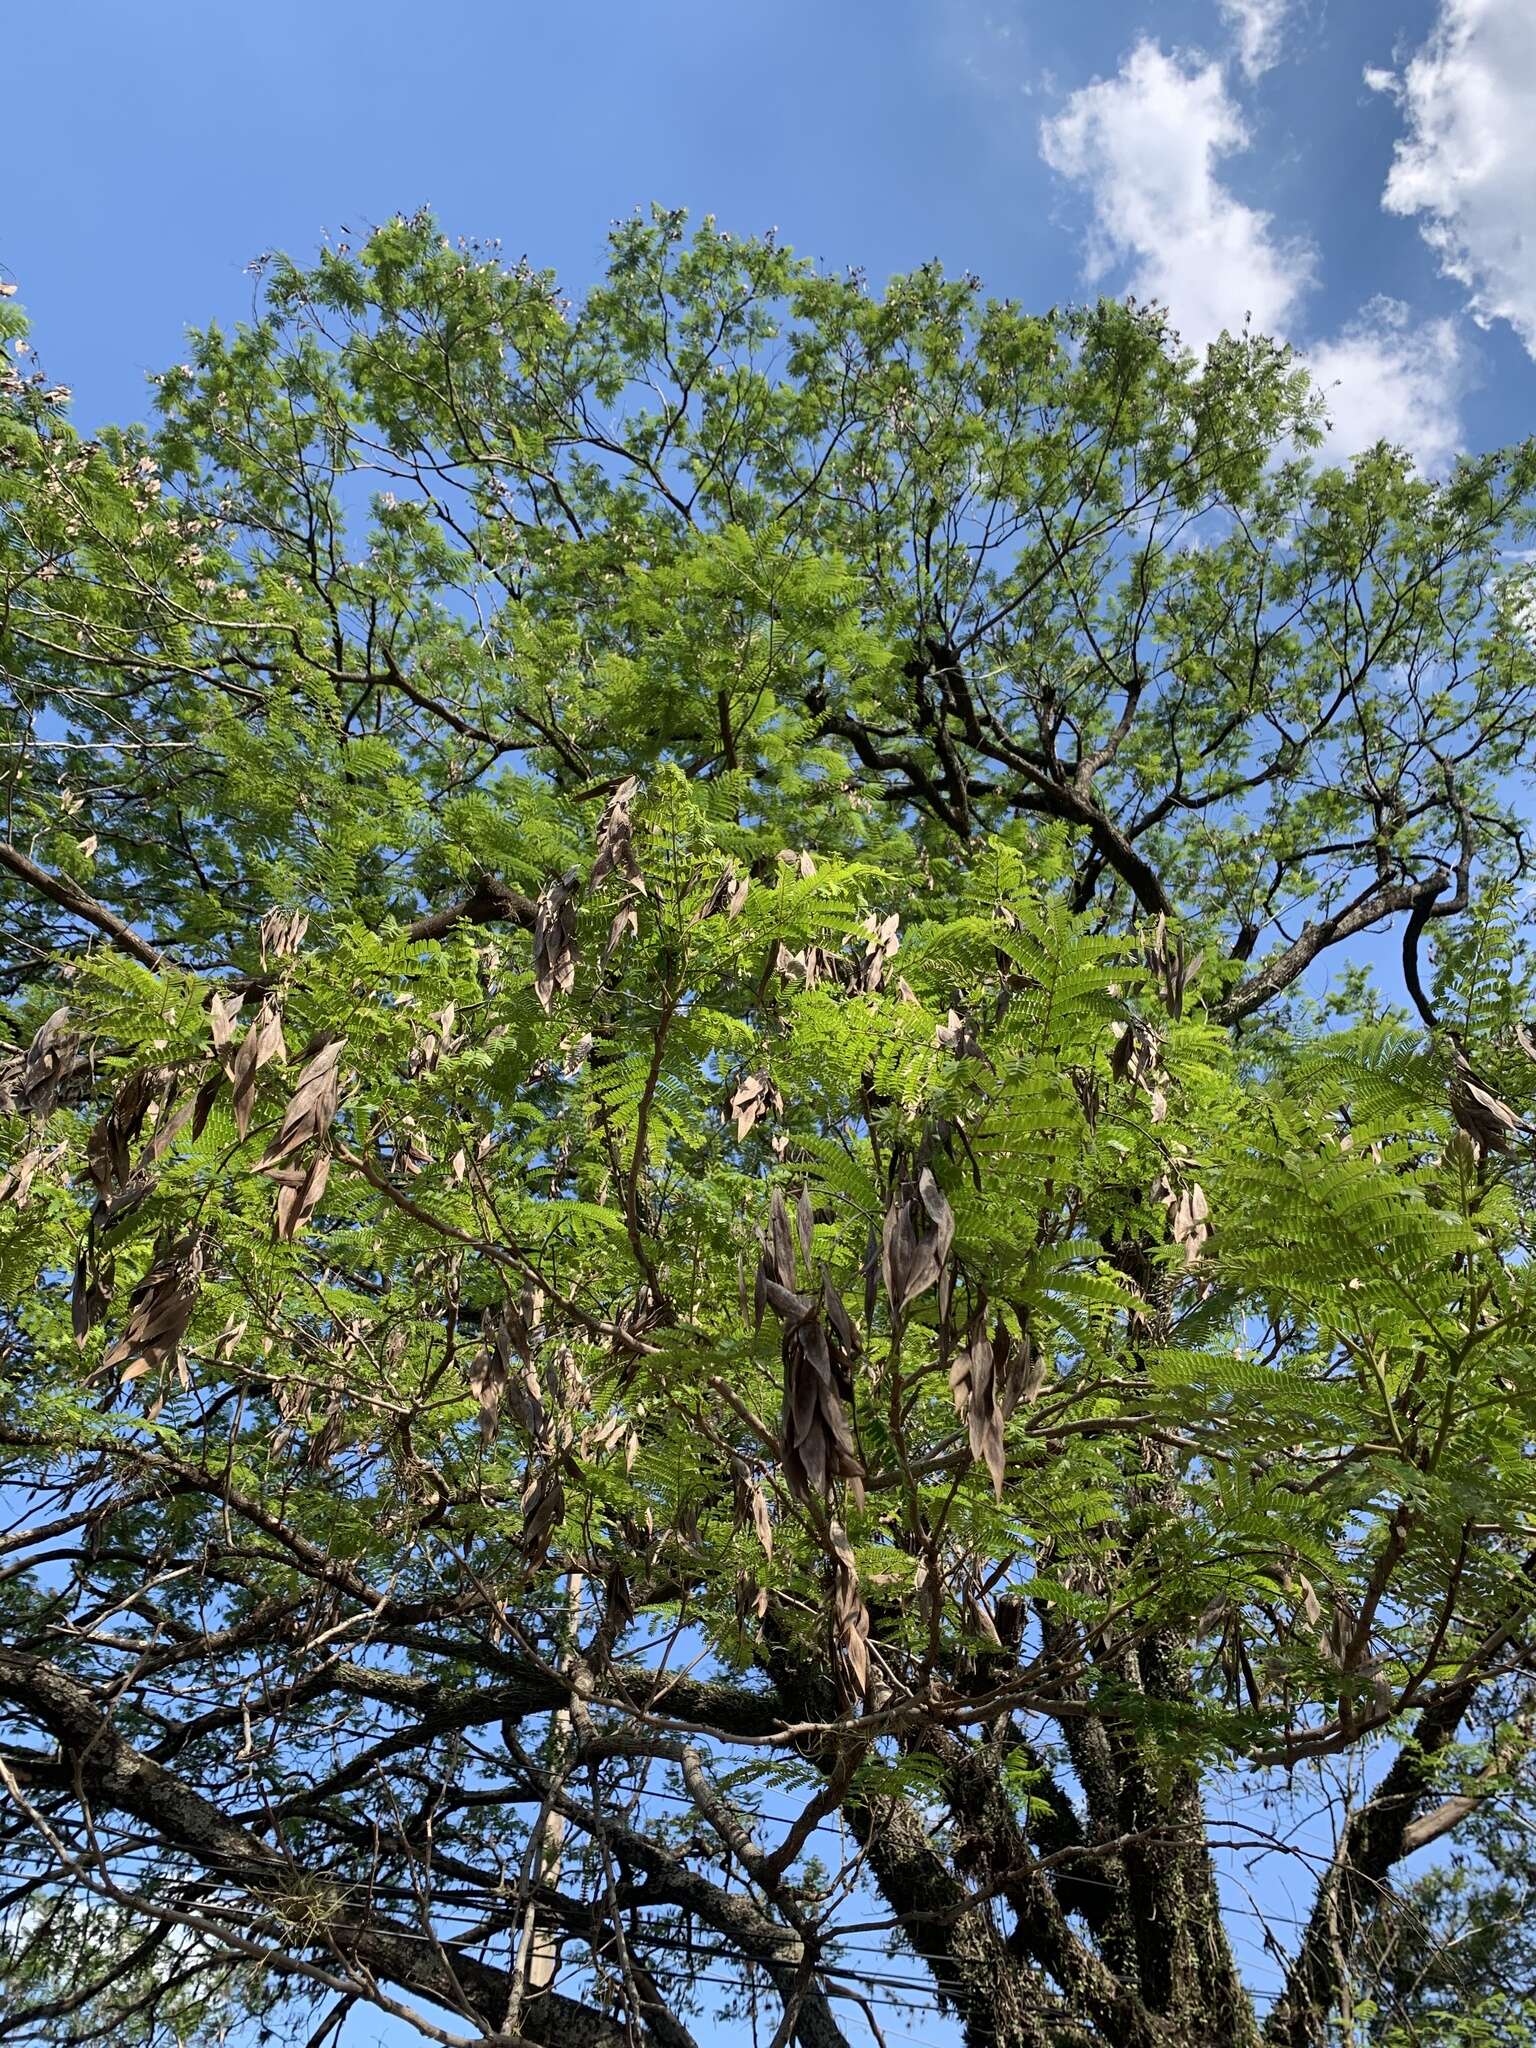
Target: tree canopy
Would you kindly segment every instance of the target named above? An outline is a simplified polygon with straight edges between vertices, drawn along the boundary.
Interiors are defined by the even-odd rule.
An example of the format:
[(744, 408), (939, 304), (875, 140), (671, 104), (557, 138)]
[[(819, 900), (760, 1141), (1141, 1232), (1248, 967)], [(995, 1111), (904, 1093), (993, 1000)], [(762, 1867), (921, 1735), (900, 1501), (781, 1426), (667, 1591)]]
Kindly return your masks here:
[[(318, 2044), (356, 2008), (435, 2042), (679, 2048), (730, 2022), (806, 2048), (862, 2043), (893, 1996), (943, 2008), (970, 2048), (1236, 2048), (1530, 2040), (1523, 1953), (1498, 1948), (1536, 1719), (1536, 1543), (1529, 787), (1536, 746), (1532, 444), (1423, 478), (1390, 446), (1317, 470), (1318, 400), (1286, 349), (1244, 333), (1194, 359), (1155, 310), (1110, 302), (1035, 317), (929, 267), (884, 289), (664, 212), (617, 226), (603, 282), (574, 304), (547, 275), (403, 216), (305, 267), (269, 258), (251, 325), (194, 334), (144, 426), (80, 438), (12, 300), (0, 301), (0, 645), (6, 818), (0, 849), (0, 1775), (6, 1840), (0, 2041), (203, 2043), (250, 2025)], [(1502, 1973), (1477, 2019), (1455, 1876), (1414, 1879), (1416, 1853), (1464, 1837), (1478, 1853), (1477, 1940)], [(1393, 932), (1407, 1005), (1376, 988), (1350, 941)], [(1292, 1918), (1243, 1902), (1264, 1855)]]

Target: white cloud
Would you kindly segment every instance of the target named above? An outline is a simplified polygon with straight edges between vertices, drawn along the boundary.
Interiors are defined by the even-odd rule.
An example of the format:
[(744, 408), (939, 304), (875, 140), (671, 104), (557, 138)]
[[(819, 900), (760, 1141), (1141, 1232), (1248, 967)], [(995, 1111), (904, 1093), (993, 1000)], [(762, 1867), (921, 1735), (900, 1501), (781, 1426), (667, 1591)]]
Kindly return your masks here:
[(1536, 356), (1536, 123), (1536, 9), (1531, 0), (1443, 0), (1434, 31), (1400, 77), (1368, 70), (1366, 84), (1395, 93), (1406, 119), (1408, 134), (1399, 142), (1383, 196), (1384, 207), (1397, 214), (1422, 216), (1420, 229), (1448, 274), (1467, 287), (1471, 314), (1484, 326), (1499, 318), (1511, 324), (1532, 356)]
[(1071, 95), (1061, 113), (1041, 125), (1041, 154), (1059, 174), (1089, 187), (1094, 204), (1094, 229), (1085, 271), (1094, 281), (1127, 260), (1133, 265), (1128, 287), (1139, 296), (1164, 303), (1183, 340), (1198, 350), (1226, 329), (1237, 331), (1249, 315), (1259, 331), (1281, 330), (1311, 279), (1313, 257), (1304, 243), (1277, 241), (1269, 216), (1240, 202), (1215, 175), (1218, 159), (1248, 147), (1249, 136), (1215, 62), (1188, 69), (1143, 39), (1111, 80), (1097, 80)]
[(1468, 377), (1467, 355), (1455, 322), (1444, 318), (1415, 325), (1405, 304), (1385, 297), (1373, 300), (1339, 335), (1305, 349), (1307, 364), (1324, 397), (1331, 425), (1319, 459), (1335, 462), (1382, 439), (1407, 447), (1422, 470), (1431, 475), (1446, 470), (1460, 445), (1458, 403)]
[(1016, 117), (1016, 100), (1053, 91), (1052, 74), (1036, 58), (1031, 23), (1016, 6), (993, 7), (988, 0), (933, 0), (921, 17), (937, 57), (947, 66), (958, 72), (981, 103), (1007, 110), (1011, 126)]
[(1198, 349), (1250, 317), (1256, 331), (1297, 341), (1324, 393), (1332, 423), (1324, 457), (1333, 461), (1385, 437), (1407, 447), (1424, 470), (1444, 468), (1459, 444), (1458, 400), (1467, 376), (1463, 350), (1453, 322), (1441, 320), (1416, 327), (1400, 302), (1377, 299), (1334, 338), (1301, 345), (1299, 312), (1314, 275), (1314, 254), (1306, 242), (1277, 235), (1271, 217), (1239, 200), (1217, 174), (1221, 159), (1248, 148), (1249, 134), (1216, 63), (1178, 61), (1145, 39), (1125, 59), (1117, 76), (1081, 87), (1041, 129), (1041, 154), (1056, 172), (1088, 190), (1094, 214), (1083, 270), (1092, 283), (1117, 272), (1136, 296), (1161, 302), (1184, 342)]
[(1238, 62), (1246, 78), (1252, 83), (1280, 60), (1282, 33), (1292, 0), (1218, 0), (1221, 13), (1232, 29)]

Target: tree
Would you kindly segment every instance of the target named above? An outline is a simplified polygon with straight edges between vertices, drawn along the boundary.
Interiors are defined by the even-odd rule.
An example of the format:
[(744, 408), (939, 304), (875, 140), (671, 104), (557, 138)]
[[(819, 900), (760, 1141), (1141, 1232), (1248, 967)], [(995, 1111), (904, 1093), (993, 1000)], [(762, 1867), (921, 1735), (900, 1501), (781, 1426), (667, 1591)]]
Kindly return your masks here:
[(1357, 2009), (1372, 2041), (1390, 2048), (1527, 2048), (1536, 2037), (1536, 1964), (1531, 1941), (1532, 1874), (1527, 1844), (1529, 1818), (1522, 1800), (1514, 1807), (1519, 1825), (1511, 1827), (1508, 1802), (1487, 1802), (1459, 1828), (1452, 1857), (1380, 1900), (1363, 1948)]
[[(1397, 1867), (1490, 1808), (1529, 1742), (1533, 1403), (1525, 795), (1536, 725), (1529, 572), (1503, 552), (1530, 530), (1536, 448), (1477, 459), (1432, 484), (1388, 447), (1315, 475), (1313, 399), (1285, 350), (1243, 335), (1193, 361), (1152, 311), (1111, 304), (1035, 319), (926, 269), (884, 293), (666, 213), (616, 229), (607, 278), (576, 308), (541, 274), (402, 218), (303, 270), (274, 258), (254, 326), (195, 336), (148, 429), (78, 438), (9, 304), (0, 452), (7, 779), (1, 1449), (13, 1519), (0, 1598), (9, 2039), (211, 2040), (236, 2010), (313, 2042), (372, 2005), (437, 2041), (686, 2048), (698, 2013), (764, 2014), (774, 2047), (841, 2048), (882, 1982), (929, 1985), (973, 2048), (1175, 2048), (1348, 2039)], [(1335, 1764), (1357, 1772), (1330, 1858), (1296, 1861), (1300, 1924), (1276, 1999), (1257, 1999), (1234, 1950), (1230, 1852), (1275, 1847)], [(1325, 1001), (1309, 968), (1395, 919), (1413, 1015), (1386, 1006), (1356, 966)]]

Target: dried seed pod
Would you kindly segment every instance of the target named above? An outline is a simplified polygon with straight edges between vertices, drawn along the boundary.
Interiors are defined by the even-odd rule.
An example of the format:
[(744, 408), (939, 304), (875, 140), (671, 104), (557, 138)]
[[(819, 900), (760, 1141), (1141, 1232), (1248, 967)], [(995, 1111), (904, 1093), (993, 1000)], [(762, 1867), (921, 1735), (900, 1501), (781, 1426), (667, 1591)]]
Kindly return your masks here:
[(1460, 1127), (1477, 1145), (1482, 1153), (1507, 1150), (1511, 1136), (1524, 1133), (1527, 1127), (1517, 1113), (1478, 1080), (1460, 1049), (1454, 1051), (1449, 1088), (1449, 1098), (1452, 1114)]
[(646, 886), (635, 856), (630, 808), (639, 786), (637, 776), (624, 778), (610, 796), (599, 821), (596, 858), (588, 881), (588, 889), (596, 889), (610, 873), (619, 872), (625, 876), (629, 893), (645, 894)]
[(13, 1051), (0, 1066), (0, 1110), (16, 1108), (33, 1115), (48, 1115), (81, 1062), (79, 1035), (69, 1027), (70, 1011), (63, 1006), (52, 1013), (39, 1028), (25, 1052)]
[(309, 1049), (277, 1134), (259, 1164), (265, 1169), (282, 1161), (308, 1143), (326, 1136), (338, 1108), (341, 1077), (339, 1063), (344, 1040), (333, 1034), (323, 1034)]
[(189, 1127), (194, 1141), (201, 1135), (213, 1106), (224, 1084), (224, 1074), (216, 1068), (202, 1083), (194, 1095), (184, 1100), (157, 1124), (153, 1135), (142, 1153), (137, 1171), (141, 1173), (163, 1156), (183, 1130)]
[(858, 977), (858, 985), (868, 992), (876, 992), (883, 986), (887, 964), (899, 949), (900, 912), (891, 912), (882, 920), (872, 912), (865, 917), (863, 927), (866, 934), (864, 957)]
[(1045, 1357), (1036, 1348), (1027, 1333), (1016, 1343), (1003, 1324), (999, 1323), (994, 1334), (994, 1373), (998, 1389), (999, 1404), (1005, 1421), (1020, 1407), (1030, 1406), (1037, 1400), (1046, 1380), (1047, 1364)]
[(95, 1124), (87, 1143), (87, 1171), (104, 1200), (126, 1185), (131, 1171), (129, 1148), (143, 1126), (147, 1113), (163, 1092), (167, 1079), (165, 1069), (145, 1066), (130, 1074), (120, 1087), (108, 1112)]
[(295, 956), (311, 922), (308, 913), (298, 910), (284, 911), (275, 909), (264, 914), (259, 927), (259, 941), (263, 967), (271, 961)]
[(1174, 1243), (1184, 1249), (1186, 1268), (1193, 1268), (1198, 1262), (1212, 1231), (1208, 1200), (1199, 1182), (1183, 1179), (1171, 1169), (1153, 1185), (1152, 1195), (1166, 1210)]
[(847, 1417), (852, 1401), (851, 1361), (857, 1351), (857, 1340), (843, 1305), (825, 1276), (820, 1297), (798, 1290), (791, 1225), (781, 1194), (776, 1190), (756, 1279), (756, 1321), (770, 1306), (782, 1325), (781, 1350), (784, 1378), (781, 1430), (786, 1482), (795, 1498), (825, 1497), (835, 1479), (844, 1477), (861, 1496), (863, 1469)]
[(716, 915), (724, 915), (728, 922), (734, 920), (744, 906), (750, 890), (750, 876), (738, 874), (733, 864), (728, 862), (706, 901), (695, 914), (692, 922), (696, 924)]
[(284, 1168), (268, 1169), (269, 1175), (278, 1185), (273, 1222), (273, 1236), (278, 1241), (291, 1241), (312, 1215), (323, 1194), (329, 1178), (331, 1159), (328, 1152), (318, 1150), (307, 1168)]
[(169, 1245), (163, 1242), (150, 1269), (131, 1295), (127, 1327), (122, 1336), (109, 1347), (103, 1358), (103, 1370), (115, 1370), (137, 1359), (148, 1369), (168, 1363), (175, 1357), (192, 1316), (198, 1295), (203, 1261), (201, 1241), (194, 1234)]
[(972, 1059), (982, 1062), (990, 1071), (995, 1072), (995, 1067), (984, 1051), (971, 1025), (952, 1007), (947, 1013), (946, 1023), (936, 1028), (933, 1043), (936, 1049), (947, 1050), (957, 1059)]
[(538, 898), (533, 935), (533, 957), (536, 997), (547, 1015), (552, 1011), (557, 994), (568, 994), (574, 988), (576, 964), (575, 938), (576, 924), (576, 897), (580, 880), (579, 874), (574, 869), (548, 883)]
[(816, 870), (814, 861), (808, 852), (786, 848), (779, 851), (777, 858), (780, 863), (793, 871), (797, 878), (804, 880), (814, 877)]
[(745, 1140), (761, 1117), (770, 1112), (777, 1116), (782, 1114), (784, 1106), (782, 1095), (765, 1070), (745, 1075), (739, 1080), (729, 1102), (729, 1114), (735, 1119), (737, 1141)]
[(214, 1051), (222, 1057), (234, 1043), (234, 1027), (245, 1000), (241, 990), (215, 991), (208, 1000), (211, 1039)]
[(242, 1141), (248, 1134), (255, 1101), (258, 1073), (273, 1060), (286, 1060), (286, 1052), (278, 996), (272, 991), (263, 997), (256, 1016), (230, 1062), (229, 1073), (233, 1088), (233, 1110), (237, 1132)]
[(547, 1555), (552, 1534), (564, 1514), (565, 1498), (563, 1482), (557, 1464), (530, 1464), (525, 1480), (521, 1502), (523, 1520), (522, 1547), (524, 1555), (530, 1563), (540, 1563)]
[(638, 937), (639, 927), (639, 891), (627, 891), (612, 921), (608, 938), (601, 957), (604, 964), (610, 959), (619, 947), (626, 935)]
[(97, 1242), (93, 1223), (79, 1247), (74, 1268), (71, 1301), (71, 1323), (77, 1345), (82, 1345), (89, 1333), (101, 1320), (111, 1300), (114, 1281), (114, 1262), (110, 1254), (103, 1254)]
[(67, 1146), (60, 1144), (48, 1149), (34, 1148), (21, 1154), (0, 1178), (0, 1202), (8, 1202), (19, 1211), (28, 1207), (32, 1185), (38, 1173), (54, 1167), (65, 1157)]
[(1119, 1036), (1109, 1062), (1112, 1075), (1142, 1089), (1149, 1096), (1153, 1123), (1161, 1123), (1168, 1112), (1165, 1085), (1167, 1078), (1159, 1063), (1160, 1042), (1155, 1032), (1140, 1019), (1116, 1027)]
[(736, 1522), (743, 1527), (750, 1522), (767, 1559), (772, 1559), (774, 1542), (773, 1526), (769, 1514), (765, 1489), (761, 1481), (755, 1477), (742, 1459), (732, 1458)]
[(999, 1396), (994, 1345), (985, 1328), (984, 1311), (973, 1317), (963, 1347), (952, 1356), (948, 1378), (958, 1415), (967, 1426), (972, 1457), (987, 1466), (997, 1499), (1002, 1499), (1005, 1475), (1004, 1413)]
[(1182, 934), (1171, 946), (1168, 939), (1166, 915), (1159, 914), (1154, 938), (1143, 950), (1142, 957), (1155, 982), (1164, 1005), (1171, 1017), (1182, 1017), (1186, 989), (1203, 964), (1203, 951), (1187, 959)]
[(915, 1185), (903, 1182), (887, 1210), (882, 1235), (882, 1275), (894, 1318), (900, 1320), (915, 1301), (945, 1276), (955, 1227), (952, 1210), (929, 1168), (923, 1167)]
[(488, 1447), (495, 1434), (507, 1380), (507, 1371), (505, 1361), (495, 1346), (483, 1347), (472, 1359), (466, 1375), (469, 1390), (478, 1404), (482, 1444)]
[(856, 1698), (867, 1698), (870, 1688), (870, 1661), (869, 1656), (870, 1616), (859, 1592), (859, 1579), (854, 1555), (841, 1521), (834, 1519), (829, 1524), (828, 1537), (834, 1563), (832, 1613), (832, 1625), (837, 1650), (846, 1666), (850, 1692)]

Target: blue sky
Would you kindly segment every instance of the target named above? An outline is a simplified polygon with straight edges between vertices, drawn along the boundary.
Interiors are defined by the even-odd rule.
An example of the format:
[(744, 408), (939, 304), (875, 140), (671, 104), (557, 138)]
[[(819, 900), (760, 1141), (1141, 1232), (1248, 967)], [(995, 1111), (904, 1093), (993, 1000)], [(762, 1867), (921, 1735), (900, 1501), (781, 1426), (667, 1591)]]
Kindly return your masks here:
[(968, 0), (579, 0), (533, 5), (521, 0), (273, 0), (251, 9), (210, 0), (66, 0), (8, 23), (7, 173), (0, 209), (0, 266), (34, 314), (48, 372), (74, 386), (81, 422), (143, 413), (145, 373), (176, 359), (185, 325), (250, 309), (246, 261), (273, 245), (308, 253), (323, 235), (430, 202), (453, 234), (497, 235), (580, 288), (598, 269), (607, 221), (651, 200), (714, 211), (737, 233), (776, 224), (793, 245), (834, 265), (861, 263), (875, 279), (936, 255), (1035, 307), (1102, 288), (1162, 298), (1192, 342), (1243, 316), (1302, 345), (1334, 394), (1339, 451), (1388, 432), (1432, 469), (1536, 425), (1536, 234), (1524, 235), (1536, 178), (1536, 7), (1524, 0)]
[[(1194, 344), (1245, 315), (1301, 346), (1333, 393), (1336, 453), (1389, 434), (1432, 470), (1536, 427), (1536, 0), (821, 0), (263, 0), (68, 0), (19, 9), (6, 25), (5, 182), (0, 191), (0, 277), (17, 282), (50, 375), (72, 385), (82, 425), (143, 414), (148, 373), (178, 359), (185, 326), (251, 310), (250, 259), (275, 246), (305, 255), (322, 239), (428, 202), (452, 235), (495, 236), (580, 289), (599, 271), (608, 221), (652, 201), (715, 212), (734, 233), (768, 228), (829, 265), (861, 264), (873, 281), (934, 256), (1035, 309), (1104, 288), (1160, 298)], [(372, 2017), (347, 2032), (348, 2043), (401, 2038)], [(1283, 1883), (1259, 1876), (1266, 1912), (1283, 1912)], [(949, 2038), (918, 2011), (910, 2037)]]

